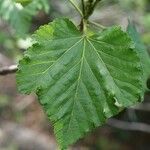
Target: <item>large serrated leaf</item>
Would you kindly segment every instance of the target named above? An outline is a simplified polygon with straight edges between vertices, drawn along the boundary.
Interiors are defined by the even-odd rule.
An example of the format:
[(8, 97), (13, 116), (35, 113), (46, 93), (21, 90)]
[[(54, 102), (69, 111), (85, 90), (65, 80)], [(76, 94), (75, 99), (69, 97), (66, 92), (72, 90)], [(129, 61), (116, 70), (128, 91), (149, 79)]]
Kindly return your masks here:
[[(135, 49), (139, 55), (141, 62), (143, 70), (143, 88), (144, 92), (147, 91), (147, 87), (146, 85), (147, 81), (150, 76), (150, 58), (148, 52), (146, 48), (142, 42), (140, 38), (140, 36), (136, 29), (135, 25), (131, 22), (129, 21), (128, 27), (127, 30), (128, 32), (135, 44)], [(144, 93), (143, 94), (144, 96)]]
[(61, 148), (64, 149), (82, 137), (88, 132), (104, 123), (106, 119), (120, 112), (120, 107), (126, 107), (137, 103), (141, 95), (142, 87), (141, 76), (142, 78), (142, 70), (139, 57), (134, 49), (133, 44), (131, 40), (126, 33), (123, 32), (120, 27), (115, 27), (109, 28), (101, 33), (88, 36), (80, 32), (72, 22), (67, 19), (58, 19), (53, 22), (40, 28), (34, 35), (36, 43), (26, 51), (24, 58), (20, 61), (19, 70), (17, 74), (17, 80), (19, 91), (29, 94), (33, 91), (37, 93), (39, 100), (51, 122), (53, 122), (56, 138)]

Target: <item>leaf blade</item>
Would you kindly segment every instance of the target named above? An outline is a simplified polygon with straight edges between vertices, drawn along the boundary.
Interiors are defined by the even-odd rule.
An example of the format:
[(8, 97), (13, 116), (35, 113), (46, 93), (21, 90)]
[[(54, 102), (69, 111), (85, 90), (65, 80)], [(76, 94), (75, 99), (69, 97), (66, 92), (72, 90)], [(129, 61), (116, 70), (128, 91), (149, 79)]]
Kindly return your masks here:
[[(20, 63), (17, 75), (17, 79), (19, 90), (25, 93), (36, 92), (39, 98), (39, 101), (43, 107), (49, 119), (54, 125), (54, 131), (58, 142), (61, 148), (64, 149), (82, 137), (88, 132), (101, 125), (106, 121), (106, 119), (120, 112), (120, 107), (127, 107), (137, 103), (141, 94), (142, 88), (141, 78), (142, 74), (140, 60), (133, 46), (133, 43), (126, 33), (123, 32), (120, 27), (113, 27), (101, 33), (89, 37), (81, 33), (72, 22), (67, 19), (57, 19), (52, 23), (40, 28), (34, 35), (36, 42), (36, 44), (26, 52), (26, 56)], [(45, 61), (48, 62), (46, 66)], [(33, 72), (32, 76), (29, 75)]]

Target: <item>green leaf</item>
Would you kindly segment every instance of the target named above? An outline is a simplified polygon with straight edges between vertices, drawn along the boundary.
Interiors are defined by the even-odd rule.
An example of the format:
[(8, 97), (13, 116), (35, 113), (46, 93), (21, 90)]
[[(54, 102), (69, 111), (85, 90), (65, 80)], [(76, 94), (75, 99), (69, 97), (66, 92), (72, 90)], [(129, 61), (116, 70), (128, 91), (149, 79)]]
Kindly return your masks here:
[[(150, 58), (148, 52), (146, 48), (142, 42), (140, 38), (140, 36), (136, 29), (135, 25), (129, 21), (128, 27), (127, 30), (130, 36), (131, 37), (135, 44), (135, 49), (139, 55), (141, 62), (143, 70), (143, 91), (144, 89), (143, 93), (144, 92), (147, 90), (147, 84), (146, 86), (147, 81), (150, 76)], [(142, 94), (144, 95), (144, 93)]]
[(24, 6), (25, 6), (32, 2), (32, 0), (13, 0), (17, 3), (19, 3), (23, 5)]
[(38, 12), (38, 11), (43, 9), (46, 12), (48, 12), (49, 7), (48, 2), (48, 0), (34, 0), (24, 7), (19, 3), (14, 2), (14, 0), (0, 0), (0, 17), (1, 17), (5, 20), (9, 22), (10, 26), (14, 29), (18, 36), (24, 36), (29, 30), (31, 23), (32, 17), (36, 15)]
[(17, 83), (20, 92), (28, 94), (32, 92), (36, 92), (39, 98), (39, 101), (43, 107), (48, 117), (53, 124), (56, 137), (61, 149), (65, 149), (69, 145), (75, 142), (82, 137), (88, 132), (101, 125), (106, 121), (106, 119), (119, 113), (121, 107), (126, 107), (137, 103), (141, 95), (142, 89), (142, 83), (141, 79), (142, 75), (142, 70), (139, 57), (134, 49), (133, 43), (127, 34), (121, 30), (121, 28), (117, 26), (110, 28), (100, 33), (89, 36), (80, 32), (72, 22), (67, 19), (58, 19), (47, 25), (43, 26), (33, 35), (36, 42), (33, 46), (26, 51), (24, 58), (20, 61), (19, 70), (17, 74)]

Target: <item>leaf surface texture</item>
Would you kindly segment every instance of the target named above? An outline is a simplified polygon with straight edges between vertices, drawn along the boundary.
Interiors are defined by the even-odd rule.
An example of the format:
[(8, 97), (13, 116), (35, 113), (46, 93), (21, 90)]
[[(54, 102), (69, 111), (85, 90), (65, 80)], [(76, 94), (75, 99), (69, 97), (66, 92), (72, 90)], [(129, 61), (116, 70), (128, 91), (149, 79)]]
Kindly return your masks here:
[(48, 117), (54, 126), (54, 131), (58, 142), (61, 148), (64, 149), (82, 137), (88, 132), (101, 125), (106, 121), (106, 119), (119, 113), (120, 108), (130, 106), (137, 103), (141, 94), (142, 88), (142, 84), (141, 80), (142, 74), (142, 69), (138, 55), (134, 48), (134, 44), (127, 34), (121, 30), (121, 28), (117, 26), (109, 28), (103, 32), (89, 36), (81, 33), (73, 23), (67, 19), (56, 19), (55, 21), (47, 25), (43, 26), (33, 35), (36, 42), (33, 46), (26, 51), (24, 58), (20, 61), (19, 70), (17, 74), (17, 82), (20, 91), (28, 94), (32, 92), (36, 92), (39, 98), (39, 100), (45, 111)]

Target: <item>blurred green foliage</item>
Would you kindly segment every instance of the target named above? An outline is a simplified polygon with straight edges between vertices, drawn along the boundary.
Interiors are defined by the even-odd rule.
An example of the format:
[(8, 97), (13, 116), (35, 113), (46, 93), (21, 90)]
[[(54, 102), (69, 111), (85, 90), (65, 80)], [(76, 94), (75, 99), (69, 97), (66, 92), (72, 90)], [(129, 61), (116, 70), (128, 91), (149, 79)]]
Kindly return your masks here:
[(24, 6), (25, 6), (32, 2), (32, 0), (14, 0), (14, 2), (19, 3)]
[[(0, 0), (0, 15), (4, 20), (8, 21), (11, 27), (13, 27), (13, 28), (17, 34), (17, 35), (22, 36), (24, 36), (29, 30), (29, 28), (31, 24), (32, 17), (36, 15), (37, 14), (39, 10), (44, 10), (47, 14), (49, 10), (49, 7), (48, 0), (33, 0), (29, 3), (27, 5), (23, 6), (22, 3), (17, 3), (12, 0)], [(19, 2), (21, 1), (16, 1)]]
[(150, 33), (150, 1), (148, 0), (119, 0), (120, 5), (124, 10), (129, 11), (129, 13), (134, 12), (136, 12), (134, 13), (138, 15), (138, 14), (142, 16), (138, 16), (141, 17), (140, 23), (144, 26), (147, 31), (148, 29)]
[[(30, 35), (29, 31), (33, 32), (33, 28), (32, 30), (31, 28), (33, 24), (32, 19), (38, 15), (40, 11), (47, 13), (48, 15), (49, 9), (49, 0), (0, 0), (0, 22), (1, 20), (0, 27), (0, 51), (9, 57), (10, 57), (16, 60), (15, 61), (19, 59), (21, 54), (22, 54), (22, 50), (26, 49), (28, 45), (26, 41)], [(21, 39), (23, 41), (24, 39), (24, 42), (21, 42), (22, 43), (26, 43), (26, 46), (24, 47), (23, 48), (24, 44), (20, 45), (20, 44)]]

